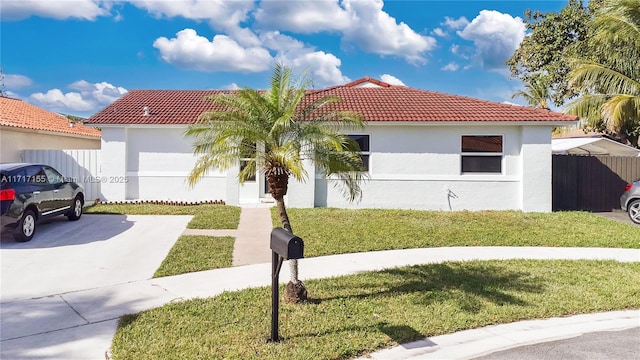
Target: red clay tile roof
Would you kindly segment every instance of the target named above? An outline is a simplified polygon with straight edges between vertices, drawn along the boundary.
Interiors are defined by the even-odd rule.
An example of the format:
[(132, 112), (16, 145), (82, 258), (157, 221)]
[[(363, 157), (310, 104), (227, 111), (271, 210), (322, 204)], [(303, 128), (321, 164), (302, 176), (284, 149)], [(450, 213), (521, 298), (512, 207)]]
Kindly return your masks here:
[(101, 134), (99, 130), (76, 123), (71, 127), (68, 119), (62, 115), (45, 110), (18, 99), (14, 99), (0, 96), (0, 125), (26, 129), (47, 131), (78, 135), (96, 137), (100, 138)]
[[(577, 117), (540, 109), (504, 104), (401, 86), (373, 87), (353, 87), (355, 83), (376, 80), (365, 78), (343, 86), (338, 86), (309, 92), (305, 101), (310, 101), (326, 95), (335, 95), (343, 100), (339, 103), (333, 104), (331, 109), (356, 111), (362, 114), (367, 122), (571, 122), (576, 121)], [(113, 103), (91, 117), (86, 123), (99, 124), (192, 124), (202, 112), (213, 109), (213, 105), (204, 98), (208, 96), (230, 91), (202, 90), (132, 90)], [(149, 109), (149, 116), (144, 115), (144, 107)]]

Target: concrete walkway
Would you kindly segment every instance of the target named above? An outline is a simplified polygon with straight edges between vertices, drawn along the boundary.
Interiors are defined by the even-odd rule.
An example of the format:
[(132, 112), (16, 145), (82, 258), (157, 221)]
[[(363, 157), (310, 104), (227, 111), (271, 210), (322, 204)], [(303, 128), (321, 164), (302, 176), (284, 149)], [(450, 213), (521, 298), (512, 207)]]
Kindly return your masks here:
[(237, 230), (218, 230), (186, 229), (182, 235), (230, 236), (235, 237), (234, 248), (232, 258), (232, 266), (238, 266), (263, 263), (271, 261), (270, 241), (270, 234), (273, 226), (271, 219), (270, 206), (247, 206), (242, 208), (239, 224)]
[[(134, 313), (173, 302), (194, 298), (215, 296), (223, 291), (270, 285), (270, 263), (261, 263), (133, 282), (47, 296), (42, 298), (18, 300), (2, 304), (2, 322), (0, 359), (102, 359), (116, 330), (117, 320), (121, 315)], [(339, 255), (302, 259), (299, 263), (302, 280), (332, 277), (401, 266), (452, 261), (503, 259), (611, 259), (626, 262), (640, 261), (640, 249), (576, 248), (510, 247), (454, 247), (398, 250)], [(374, 355), (379, 358), (403, 359), (433, 353), (435, 358), (448, 358), (449, 354), (458, 358), (482, 344), (483, 353), (538, 341), (540, 334), (554, 334), (553, 340), (565, 335), (549, 332), (566, 320), (560, 319), (539, 325), (528, 323), (519, 327), (517, 336), (512, 336), (507, 344), (506, 335), (497, 336), (496, 330), (480, 329), (478, 334), (463, 332), (425, 340), (421, 343), (400, 345), (394, 356)], [(584, 318), (579, 325), (569, 326), (571, 334), (585, 331), (585, 324), (599, 319), (600, 324), (609, 323), (606, 329), (638, 326), (640, 322), (640, 311), (603, 313), (593, 318)], [(282, 268), (281, 279), (288, 279), (288, 266)]]

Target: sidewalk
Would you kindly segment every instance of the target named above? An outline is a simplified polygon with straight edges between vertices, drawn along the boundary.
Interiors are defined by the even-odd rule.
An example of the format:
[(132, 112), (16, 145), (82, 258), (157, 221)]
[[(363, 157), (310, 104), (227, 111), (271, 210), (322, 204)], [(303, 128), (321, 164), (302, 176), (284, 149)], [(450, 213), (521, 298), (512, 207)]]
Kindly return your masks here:
[[(3, 329), (0, 357), (4, 359), (46, 358), (51, 359), (101, 359), (105, 350), (109, 347), (119, 316), (144, 310), (176, 301), (200, 297), (210, 297), (227, 290), (237, 290), (250, 287), (270, 285), (270, 262), (173, 276), (54, 295), (45, 298), (21, 300), (3, 304), (2, 312), (13, 312), (15, 317), (7, 327)], [(302, 280), (331, 277), (400, 266), (451, 261), (525, 258), (534, 259), (614, 259), (625, 262), (640, 261), (640, 250), (634, 249), (541, 248), (531, 247), (517, 248), (509, 247), (457, 247), (384, 251), (303, 259), (299, 262)], [(473, 341), (484, 341), (483, 350), (488, 352), (493, 339), (501, 339), (494, 334), (474, 329), (485, 336), (484, 340), (467, 332), (452, 334), (445, 338), (426, 339), (429, 352), (438, 343), (438, 350), (453, 354), (466, 348), (477, 348)], [(614, 328), (639, 326), (640, 322), (640, 311), (607, 313), (598, 315), (601, 320), (611, 319)], [(540, 333), (548, 333), (548, 329), (557, 327), (557, 323), (549, 322), (550, 326), (520, 326), (522, 333), (511, 342), (511, 346), (536, 342)], [(591, 320), (587, 317), (587, 321), (570, 329), (580, 334)], [(400, 355), (389, 358), (400, 359), (416, 356), (415, 352), (406, 353), (397, 349)], [(288, 267), (282, 267), (281, 279), (288, 279)], [(508, 344), (502, 341), (496, 343), (498, 350), (505, 349)], [(415, 348), (415, 343), (397, 347), (403, 349)], [(377, 359), (387, 358), (384, 354)]]
[[(269, 208), (244, 209), (238, 230), (214, 232), (237, 237), (238, 253), (234, 250), (234, 263), (260, 261), (265, 252), (268, 260), (261, 263), (99, 287), (50, 295), (45, 297), (12, 301), (2, 304), (2, 327), (0, 349), (0, 359), (104, 359), (104, 352), (110, 345), (120, 316), (192, 298), (215, 296), (223, 291), (270, 285), (271, 263), (268, 241), (271, 223), (266, 221)], [(472, 330), (431, 338), (381, 351), (371, 355), (376, 359), (443, 358), (466, 358), (521, 345), (569, 337), (591, 331), (616, 330), (640, 326), (640, 309), (547, 320), (530, 321)], [(384, 251), (330, 256), (303, 259), (299, 261), (301, 280), (326, 278), (394, 267), (450, 261), (508, 259), (610, 259), (626, 262), (640, 262), (640, 249), (512, 247), (451, 247)], [(289, 268), (284, 265), (280, 279), (289, 279)], [(261, 251), (247, 251), (244, 258), (242, 249), (249, 249), (253, 246)], [(261, 231), (255, 231), (258, 223)]]

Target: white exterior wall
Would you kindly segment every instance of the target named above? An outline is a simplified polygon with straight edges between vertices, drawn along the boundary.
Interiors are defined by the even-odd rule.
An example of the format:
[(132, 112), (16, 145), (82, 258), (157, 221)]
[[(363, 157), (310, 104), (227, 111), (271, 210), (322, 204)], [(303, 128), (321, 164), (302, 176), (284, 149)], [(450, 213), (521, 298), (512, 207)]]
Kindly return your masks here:
[[(370, 179), (363, 184), (363, 199), (358, 203), (349, 203), (334, 185), (336, 181), (323, 179), (308, 161), (306, 168), (308, 176), (306, 183), (290, 179), (288, 194), (285, 199), (289, 207), (396, 208), (434, 210), (515, 210), (547, 212), (551, 210), (551, 126), (490, 125), (430, 125), (418, 124), (384, 125), (372, 124), (358, 134), (370, 134)], [(233, 205), (249, 201), (247, 188), (240, 189), (237, 179), (238, 167), (233, 168), (224, 173), (214, 172), (201, 179), (195, 188), (189, 190), (186, 179), (195, 162), (190, 141), (183, 137), (184, 127), (175, 126), (103, 128), (103, 176), (125, 176), (128, 182), (102, 184), (102, 192), (106, 200), (140, 199), (155, 200), (222, 200)], [(503, 135), (503, 161), (501, 174), (461, 174), (461, 135)], [(256, 191), (255, 202), (260, 201), (260, 191)]]
[[(510, 126), (470, 126), (466, 125), (434, 126), (395, 126), (373, 125), (364, 132), (370, 135), (370, 178), (363, 186), (363, 197), (359, 203), (349, 203), (334, 186), (335, 181), (316, 178), (315, 191), (315, 206), (357, 208), (393, 208), (435, 210), (498, 210), (551, 211), (551, 165), (550, 144), (551, 128), (547, 126), (534, 127)], [(503, 161), (501, 174), (461, 174), (461, 135), (503, 135)], [(527, 139), (527, 144), (522, 145), (523, 137)], [(543, 171), (541, 177), (536, 174), (545, 169), (549, 169)]]
[(106, 126), (102, 128), (103, 134), (102, 142), (103, 156), (102, 170), (100, 176), (109, 180), (101, 184), (103, 200), (111, 201), (134, 200), (159, 200), (190, 201), (223, 200), (229, 204), (238, 204), (237, 168), (224, 173), (212, 171), (201, 178), (194, 187), (189, 187), (187, 179), (197, 160), (193, 153), (191, 141), (184, 137), (185, 126), (166, 126)]
[(312, 162), (308, 160), (303, 160), (304, 167), (307, 172), (307, 177), (305, 181), (298, 181), (292, 177), (289, 178), (289, 182), (287, 194), (285, 197), (285, 203), (287, 207), (296, 208), (313, 208), (315, 205), (315, 199), (317, 195), (315, 192), (316, 170)]
[(21, 162), (21, 151), (26, 149), (41, 150), (86, 149), (100, 149), (101, 142), (99, 137), (91, 137), (75, 136), (71, 134), (46, 132), (34, 130), (20, 129), (12, 127), (2, 126), (0, 129), (0, 162), (4, 163), (17, 162)]
[(127, 129), (127, 142), (126, 161), (127, 165), (126, 174), (129, 181), (127, 185), (127, 199), (155, 200), (159, 199), (183, 201), (222, 200), (227, 199), (226, 173), (210, 172), (201, 178), (193, 188), (189, 187), (187, 179), (196, 162), (196, 158), (193, 153), (191, 141), (184, 137), (184, 127), (131, 127)]
[[(123, 127), (116, 128), (102, 128), (102, 142), (101, 146), (102, 152), (102, 165), (98, 175), (101, 179), (106, 177), (107, 181), (110, 178), (114, 181), (108, 181), (101, 182), (101, 186), (102, 200), (114, 201), (127, 199), (126, 194), (126, 169), (127, 133), (127, 129)], [(115, 179), (124, 180), (125, 181), (115, 181)]]
[(551, 212), (552, 208), (552, 168), (551, 131), (546, 127), (522, 127), (522, 163), (527, 165), (522, 168), (522, 182), (521, 186), (522, 198), (522, 210), (526, 212)]

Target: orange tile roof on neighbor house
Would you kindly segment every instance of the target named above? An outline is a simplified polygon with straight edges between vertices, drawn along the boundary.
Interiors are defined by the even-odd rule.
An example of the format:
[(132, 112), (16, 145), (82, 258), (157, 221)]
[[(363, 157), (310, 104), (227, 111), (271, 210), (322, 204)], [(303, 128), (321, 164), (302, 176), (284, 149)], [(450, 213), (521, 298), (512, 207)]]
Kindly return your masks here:
[(77, 123), (70, 122), (67, 118), (62, 115), (44, 110), (21, 100), (0, 96), (0, 125), (10, 127), (33, 130), (45, 131), (69, 134), (79, 136), (95, 137), (99, 138), (101, 134), (99, 130)]
[[(326, 110), (346, 110), (360, 112), (367, 122), (520, 122), (543, 122), (564, 125), (577, 121), (577, 117), (535, 108), (505, 104), (401, 86), (396, 86), (366, 77), (341, 86), (309, 91), (303, 102), (309, 102), (326, 95), (337, 96), (343, 101), (329, 105)], [(232, 93), (232, 90), (132, 90), (113, 103), (91, 117), (87, 122), (93, 124), (141, 124), (190, 124), (196, 121), (199, 115), (205, 111), (216, 109), (206, 98), (221, 93)], [(360, 87), (365, 82), (371, 83), (375, 87)]]

